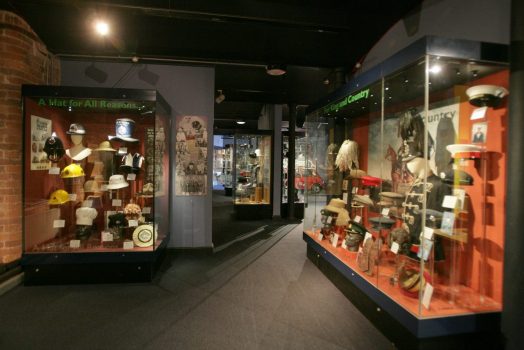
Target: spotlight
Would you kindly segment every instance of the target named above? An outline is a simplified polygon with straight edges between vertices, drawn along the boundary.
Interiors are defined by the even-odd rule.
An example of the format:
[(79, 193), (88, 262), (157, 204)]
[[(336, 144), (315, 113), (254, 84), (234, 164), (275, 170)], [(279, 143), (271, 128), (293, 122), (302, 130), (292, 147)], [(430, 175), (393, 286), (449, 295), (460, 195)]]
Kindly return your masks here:
[(95, 22), (94, 26), (97, 33), (102, 36), (106, 36), (109, 32), (109, 26), (107, 22), (100, 20), (99, 20)]
[(85, 76), (90, 78), (95, 81), (99, 83), (103, 83), (107, 80), (108, 76), (108, 74), (104, 71), (95, 67), (94, 63), (93, 63), (87, 67), (84, 72)]
[(246, 121), (242, 120), (237, 120), (236, 123), (240, 125), (242, 125), (246, 124)]
[(280, 76), (286, 74), (286, 65), (280, 64), (271, 64), (266, 66), (266, 70), (267, 74), (274, 76)]
[(218, 95), (215, 99), (215, 101), (218, 105), (219, 104), (224, 101), (226, 97), (225, 96), (222, 91), (223, 90), (216, 90), (218, 91)]
[(429, 72), (435, 74), (437, 74), (441, 72), (442, 71), (442, 67), (440, 65), (437, 64), (433, 65), (433, 66), (429, 68)]
[(143, 69), (138, 72), (138, 75), (139, 79), (151, 85), (156, 85), (159, 79), (159, 76), (153, 72), (147, 70), (147, 64)]

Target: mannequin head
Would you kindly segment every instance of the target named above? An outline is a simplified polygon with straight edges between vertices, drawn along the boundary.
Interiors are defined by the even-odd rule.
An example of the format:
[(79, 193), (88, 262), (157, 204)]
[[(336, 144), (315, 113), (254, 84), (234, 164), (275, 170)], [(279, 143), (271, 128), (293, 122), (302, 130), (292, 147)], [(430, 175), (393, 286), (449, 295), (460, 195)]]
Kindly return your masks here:
[(83, 135), (73, 134), (71, 136), (71, 140), (74, 145), (78, 145), (82, 143), (83, 137)]

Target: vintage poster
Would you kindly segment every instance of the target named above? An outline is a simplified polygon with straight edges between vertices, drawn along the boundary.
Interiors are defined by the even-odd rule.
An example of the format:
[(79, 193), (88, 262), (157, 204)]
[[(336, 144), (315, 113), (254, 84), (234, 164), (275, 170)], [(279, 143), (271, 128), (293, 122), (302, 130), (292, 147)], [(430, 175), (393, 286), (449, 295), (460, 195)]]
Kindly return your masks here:
[(46, 170), (50, 169), (51, 163), (47, 158), (47, 154), (43, 150), (45, 145), (46, 139), (51, 136), (52, 130), (52, 121), (48, 119), (45, 119), (31, 114), (31, 143), (30, 158), (31, 170)]
[[(428, 120), (427, 125), (429, 137), (430, 167), (433, 172), (438, 175), (448, 166), (451, 155), (445, 148), (446, 145), (455, 142), (456, 135), (458, 135), (459, 115), (459, 104), (454, 103), (445, 106), (436, 108), (431, 108), (428, 112)], [(370, 142), (368, 156), (368, 173), (373, 176), (379, 177), (386, 180), (393, 180), (393, 174), (398, 164), (398, 152), (402, 144), (402, 140), (399, 135), (398, 126), (400, 113), (385, 117), (384, 124), (383, 143), (377, 142)], [(370, 124), (369, 131), (369, 140), (380, 140), (380, 118), (374, 123)], [(423, 109), (421, 107), (416, 110), (423, 116)]]
[(207, 195), (207, 141), (208, 137), (207, 130), (207, 117), (201, 116), (179, 116), (176, 120), (176, 132), (175, 161), (176, 165), (175, 169), (176, 173), (175, 180), (175, 195), (180, 196), (203, 195)]
[(146, 165), (145, 182), (153, 184), (156, 195), (160, 195), (164, 194), (163, 182), (164, 176), (164, 169), (163, 162), (164, 158), (165, 132), (163, 127), (158, 127), (156, 128), (147, 128), (146, 131), (145, 157)]

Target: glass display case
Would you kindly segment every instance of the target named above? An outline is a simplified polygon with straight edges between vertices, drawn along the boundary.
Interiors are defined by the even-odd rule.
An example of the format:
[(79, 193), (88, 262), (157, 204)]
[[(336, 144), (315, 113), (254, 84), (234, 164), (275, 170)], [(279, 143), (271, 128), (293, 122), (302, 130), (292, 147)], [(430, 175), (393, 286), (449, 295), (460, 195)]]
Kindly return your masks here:
[[(504, 236), (505, 165), (507, 105), (509, 74), (507, 65), (497, 62), (506, 47), (493, 45), (489, 54), (479, 49), (480, 43), (454, 41), (428, 37), (353, 81), (308, 111), (305, 124), (308, 148), (304, 160), (312, 164), (323, 164), (326, 170), (326, 190), (321, 192), (305, 188), (304, 238), (315, 255), (324, 259), (417, 337), (425, 337), (478, 331), (483, 317), (492, 318), (502, 310), (502, 283)], [(450, 47), (462, 48), (455, 52)]]
[(272, 212), (272, 190), (272, 138), (270, 134), (235, 134), (234, 153), (234, 170), (233, 183), (234, 187), (233, 194), (233, 198), (237, 215), (242, 218), (260, 218), (267, 217), (271, 218)]
[[(67, 282), (71, 271), (71, 266), (88, 265), (94, 270), (103, 262), (108, 264), (99, 276), (109, 276), (108, 270), (121, 268), (118, 264), (130, 263), (135, 271), (122, 278), (130, 280), (151, 277), (151, 268), (160, 251), (168, 245), (170, 224), (170, 175), (169, 143), (170, 139), (170, 107), (155, 90), (142, 90), (33, 86), (22, 87), (24, 132), (23, 243), (23, 262), (26, 274), (26, 283), (45, 283), (46, 278), (60, 276)], [(89, 282), (89, 276), (85, 275), (85, 279), (78, 282)]]

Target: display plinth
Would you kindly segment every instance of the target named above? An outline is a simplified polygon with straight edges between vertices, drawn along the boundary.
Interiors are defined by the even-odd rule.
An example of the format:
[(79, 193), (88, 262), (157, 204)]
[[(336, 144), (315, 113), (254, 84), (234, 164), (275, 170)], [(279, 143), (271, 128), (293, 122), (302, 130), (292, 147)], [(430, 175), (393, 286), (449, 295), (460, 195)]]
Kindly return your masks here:
[(455, 345), (470, 339), (478, 339), (480, 333), (484, 333), (482, 339), (489, 333), (489, 342), (497, 342), (500, 336), (497, 332), (500, 322), (500, 312), (473, 313), (443, 317), (418, 317), (408, 311), (372, 284), (357, 271), (351, 268), (320, 242), (315, 239), (308, 233), (304, 232), (302, 237), (307, 244), (307, 256), (326, 276), (330, 278), (345, 295), (349, 297), (352, 303), (362, 311), (364, 315), (368, 318), (397, 345), (405, 343), (422, 348), (427, 348), (423, 345), (436, 342), (442, 347), (443, 338), (452, 339)]

